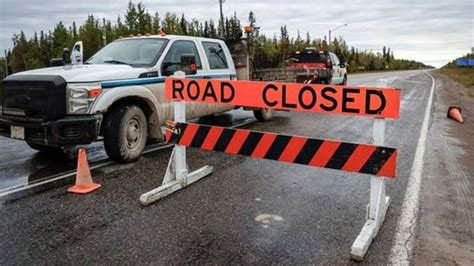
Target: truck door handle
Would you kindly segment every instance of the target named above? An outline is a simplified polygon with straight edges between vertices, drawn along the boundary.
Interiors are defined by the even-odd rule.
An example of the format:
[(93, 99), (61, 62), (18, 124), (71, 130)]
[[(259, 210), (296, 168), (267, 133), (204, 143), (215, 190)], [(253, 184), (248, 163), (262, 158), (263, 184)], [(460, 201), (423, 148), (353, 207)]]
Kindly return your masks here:
[(208, 76), (204, 76), (203, 79), (210, 79), (212, 77)]

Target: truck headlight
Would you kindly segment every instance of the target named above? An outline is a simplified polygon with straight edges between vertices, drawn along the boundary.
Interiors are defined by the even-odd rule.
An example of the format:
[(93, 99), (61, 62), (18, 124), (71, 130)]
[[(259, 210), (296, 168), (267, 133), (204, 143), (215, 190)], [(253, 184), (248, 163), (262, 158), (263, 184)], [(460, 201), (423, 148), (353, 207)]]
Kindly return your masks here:
[(67, 84), (66, 92), (67, 94), (67, 110), (68, 114), (87, 114), (90, 110), (95, 100), (100, 94), (102, 91), (101, 82), (96, 82), (94, 83), (71, 83)]

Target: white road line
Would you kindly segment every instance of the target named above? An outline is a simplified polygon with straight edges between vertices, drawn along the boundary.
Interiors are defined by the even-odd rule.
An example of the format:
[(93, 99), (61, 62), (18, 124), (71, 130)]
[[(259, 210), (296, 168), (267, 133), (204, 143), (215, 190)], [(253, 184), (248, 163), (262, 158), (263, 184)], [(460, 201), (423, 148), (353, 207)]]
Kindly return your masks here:
[(426, 108), (418, 142), (413, 163), (404, 197), (404, 201), (402, 207), (393, 245), (389, 259), (389, 264), (402, 265), (409, 265), (412, 253), (414, 243), (416, 226), (419, 208), (419, 195), (421, 186), (425, 148), (431, 111), (432, 101), (435, 85), (435, 80), (433, 76), (427, 72), (425, 73), (432, 78), (432, 84)]

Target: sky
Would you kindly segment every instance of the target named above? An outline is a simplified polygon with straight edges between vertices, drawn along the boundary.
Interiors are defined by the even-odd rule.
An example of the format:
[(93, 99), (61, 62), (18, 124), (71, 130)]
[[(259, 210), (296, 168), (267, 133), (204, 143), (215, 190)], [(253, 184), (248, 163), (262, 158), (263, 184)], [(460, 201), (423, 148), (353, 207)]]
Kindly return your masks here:
[[(383, 46), (389, 47), (394, 51), (395, 57), (416, 60), (438, 67), (464, 54), (469, 53), (474, 45), (474, 0), (423, 0), (353, 0), (349, 1), (319, 0), (225, 0), (223, 8), (224, 14), (230, 17), (235, 11), (242, 24), (246, 24), (249, 11), (253, 11), (257, 19), (257, 25), (261, 27), (261, 32), (271, 37), (275, 34), (278, 36), (282, 25), (287, 25), (290, 36), (295, 37), (299, 29), (303, 37), (308, 32), (312, 38), (324, 38), (328, 31), (341, 25), (348, 24), (334, 31), (332, 36), (342, 36), (348, 44), (362, 50), (381, 51)], [(128, 0), (0, 0), (0, 50), (12, 48), (11, 36), (23, 30), (29, 37), (36, 31), (52, 29), (60, 20), (66, 25), (71, 25), (74, 20), (79, 26), (89, 14), (115, 22), (119, 14), (123, 15), (127, 7)], [(142, 2), (153, 15), (156, 11), (161, 15), (167, 12), (184, 13), (188, 19), (195, 18), (202, 20), (213, 18), (216, 22), (219, 17), (219, 0), (132, 0), (136, 2)]]

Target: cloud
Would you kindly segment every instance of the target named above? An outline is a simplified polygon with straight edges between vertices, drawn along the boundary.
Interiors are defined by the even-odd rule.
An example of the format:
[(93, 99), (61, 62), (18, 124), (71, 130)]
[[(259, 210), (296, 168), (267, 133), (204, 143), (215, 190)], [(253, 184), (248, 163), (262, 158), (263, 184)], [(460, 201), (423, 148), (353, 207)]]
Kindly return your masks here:
[[(333, 33), (333, 37), (342, 36), (349, 45), (353, 45), (360, 49), (379, 51), (385, 46), (391, 47), (397, 57), (413, 59), (440, 66), (456, 57), (469, 52), (474, 42), (473, 15), (474, 9), (472, 0), (458, 0), (429, 2), (418, 0), (354, 0), (350, 1), (286, 0), (270, 0), (250, 1), (226, 0), (224, 4), (224, 12), (228, 17), (235, 12), (243, 23), (247, 22), (248, 12), (253, 11), (256, 15), (258, 24), (261, 28), (261, 32), (269, 36), (279, 35), (280, 26), (286, 25), (291, 36), (296, 36), (298, 29), (303, 37), (307, 32), (313, 37), (323, 38), (330, 29), (348, 22), (348, 26), (339, 29)], [(0, 49), (11, 48), (11, 37), (22, 30), (30, 36), (36, 31), (52, 29), (57, 22), (61, 21), (68, 26), (74, 21), (80, 25), (89, 13), (99, 17), (109, 19), (115, 23), (118, 14), (124, 15), (128, 0), (77, 1), (55, 0), (46, 1), (30, 0), (0, 0)], [(187, 18), (210, 19), (218, 20), (219, 12), (218, 0), (167, 0), (155, 1), (142, 1), (151, 13), (158, 12), (162, 14), (169, 12), (184, 13)]]

